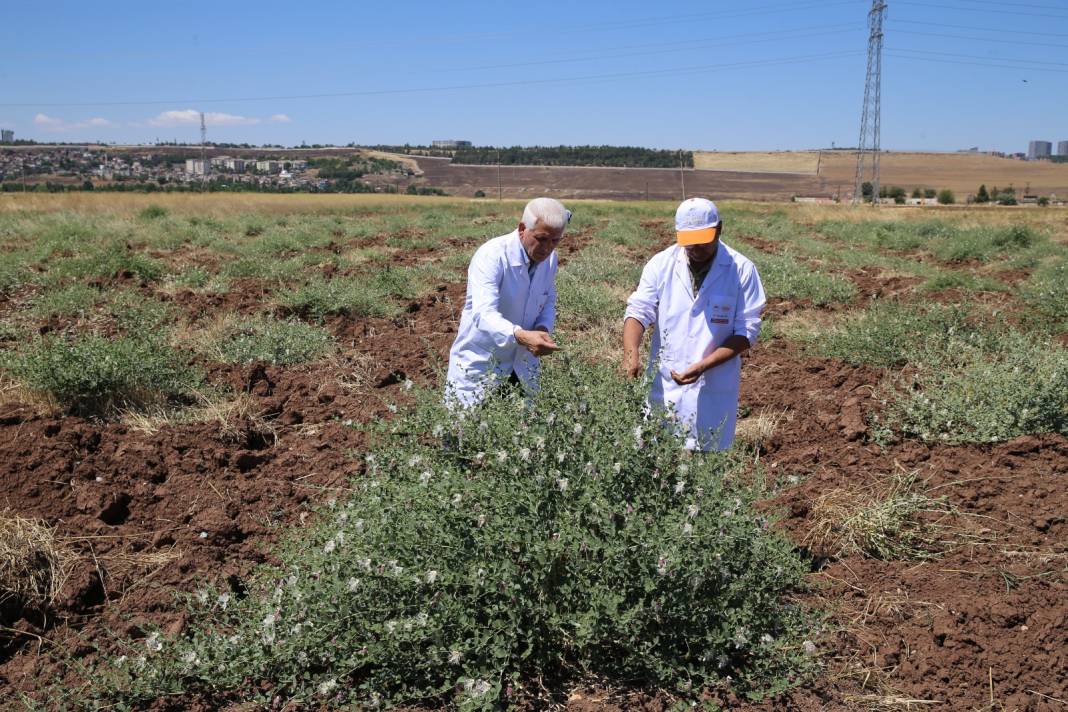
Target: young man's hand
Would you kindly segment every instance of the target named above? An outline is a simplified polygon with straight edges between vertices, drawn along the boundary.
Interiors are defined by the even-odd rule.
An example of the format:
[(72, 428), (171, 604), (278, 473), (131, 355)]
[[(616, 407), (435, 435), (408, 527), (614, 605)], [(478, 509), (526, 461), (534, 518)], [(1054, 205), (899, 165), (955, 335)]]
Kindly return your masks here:
[(680, 373), (676, 371), (672, 370), (671, 375), (674, 381), (679, 385), (689, 385), (697, 382), (704, 372), (705, 368), (703, 361), (690, 366)]
[(640, 358), (637, 353), (626, 353), (623, 362), (623, 369), (625, 374), (628, 378), (635, 379), (641, 375), (641, 369)]
[(517, 329), (515, 332), (516, 341), (530, 352), (533, 356), (539, 357), (550, 354), (560, 349), (549, 334), (540, 330), (531, 330)]

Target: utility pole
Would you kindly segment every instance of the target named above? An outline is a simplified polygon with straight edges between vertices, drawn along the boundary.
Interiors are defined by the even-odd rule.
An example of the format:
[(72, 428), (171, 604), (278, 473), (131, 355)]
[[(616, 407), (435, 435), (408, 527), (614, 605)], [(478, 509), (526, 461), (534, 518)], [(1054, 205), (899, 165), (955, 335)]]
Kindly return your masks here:
[(201, 191), (203, 192), (209, 171), (206, 159), (206, 125), (204, 112), (200, 112), (200, 156), (202, 172), (204, 178), (201, 182)]
[(870, 153), (872, 164), (873, 203), (878, 205), (880, 186), (881, 95), (881, 69), (884, 38), (884, 24), (887, 7), (885, 0), (873, 0), (869, 16), (869, 36), (866, 79), (858, 148), (853, 204), (855, 205), (862, 200), (862, 187), (866, 173), (866, 155)]
[(500, 150), (498, 149), (496, 150), (497, 160), (497, 175), (498, 195), (498, 199), (500, 202), (503, 198), (503, 194), (501, 178), (501, 163)]
[(682, 195), (682, 200), (685, 201), (686, 199), (685, 174), (684, 172), (683, 155), (681, 149), (679, 152), (680, 168), (680, 172)]

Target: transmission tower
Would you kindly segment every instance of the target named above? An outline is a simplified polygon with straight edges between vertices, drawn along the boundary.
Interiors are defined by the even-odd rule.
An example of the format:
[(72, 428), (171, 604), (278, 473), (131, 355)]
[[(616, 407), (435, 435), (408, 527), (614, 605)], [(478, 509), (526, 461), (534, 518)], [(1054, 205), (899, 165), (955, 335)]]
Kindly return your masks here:
[(202, 168), (205, 175), (209, 172), (208, 164), (206, 161), (206, 137), (207, 139), (205, 116), (203, 112), (200, 112), (200, 156)]
[(880, 186), (881, 92), (881, 71), (884, 37), (884, 23), (887, 7), (885, 0), (873, 0), (869, 16), (869, 35), (866, 79), (858, 148), (853, 204), (855, 205), (863, 199), (862, 188), (866, 173), (867, 154), (871, 155), (871, 181), (873, 188), (873, 203), (878, 201)]

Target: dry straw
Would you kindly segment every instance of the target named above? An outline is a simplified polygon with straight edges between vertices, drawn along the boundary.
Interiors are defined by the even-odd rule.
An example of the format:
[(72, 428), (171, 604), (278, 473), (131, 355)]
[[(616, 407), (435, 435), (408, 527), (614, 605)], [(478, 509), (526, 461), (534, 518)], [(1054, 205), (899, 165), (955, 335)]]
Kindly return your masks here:
[(38, 520), (0, 514), (0, 610), (12, 607), (16, 609), (43, 609), (52, 605), (62, 590), (74, 556), (57, 540), (54, 530)]

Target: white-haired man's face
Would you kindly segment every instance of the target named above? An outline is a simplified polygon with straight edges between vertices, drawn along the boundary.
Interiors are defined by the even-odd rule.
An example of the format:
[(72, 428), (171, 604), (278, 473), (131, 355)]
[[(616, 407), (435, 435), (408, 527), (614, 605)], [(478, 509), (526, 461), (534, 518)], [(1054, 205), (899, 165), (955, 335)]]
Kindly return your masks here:
[(560, 242), (564, 233), (564, 227), (555, 230), (545, 225), (538, 218), (533, 227), (526, 226), (523, 222), (519, 222), (519, 236), (524, 249), (531, 261), (538, 263), (549, 257)]

